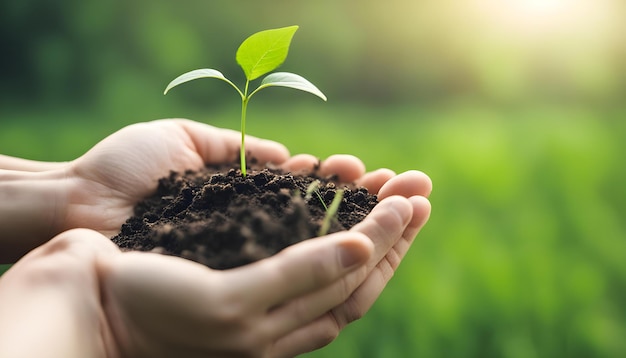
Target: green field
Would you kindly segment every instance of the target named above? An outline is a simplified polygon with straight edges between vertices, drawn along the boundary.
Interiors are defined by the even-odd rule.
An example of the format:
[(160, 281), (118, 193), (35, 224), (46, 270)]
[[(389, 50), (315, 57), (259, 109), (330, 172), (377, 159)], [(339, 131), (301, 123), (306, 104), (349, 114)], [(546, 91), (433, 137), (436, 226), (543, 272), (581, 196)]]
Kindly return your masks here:
[[(310, 152), (322, 158), (334, 153), (352, 153), (362, 158), (369, 169), (388, 167), (398, 171), (421, 169), (433, 178), (432, 217), (375, 307), (363, 319), (347, 328), (329, 348), (306, 356), (313, 357), (615, 357), (626, 353), (626, 309), (622, 306), (626, 299), (626, 225), (622, 217), (626, 209), (626, 169), (620, 160), (626, 151), (626, 125), (621, 119), (625, 113), (585, 111), (581, 109), (541, 107), (512, 110), (463, 104), (425, 109), (408, 106), (367, 108), (356, 106), (326, 106), (315, 104), (305, 107), (288, 106), (279, 112), (259, 106), (249, 123), (249, 133), (285, 143), (293, 153)], [(87, 113), (31, 114), (18, 114), (1, 125), (0, 152), (43, 160), (70, 160), (126, 122), (105, 120), (102, 113), (86, 121)], [(209, 122), (221, 126), (237, 128), (236, 113), (207, 111), (202, 115), (217, 118)]]

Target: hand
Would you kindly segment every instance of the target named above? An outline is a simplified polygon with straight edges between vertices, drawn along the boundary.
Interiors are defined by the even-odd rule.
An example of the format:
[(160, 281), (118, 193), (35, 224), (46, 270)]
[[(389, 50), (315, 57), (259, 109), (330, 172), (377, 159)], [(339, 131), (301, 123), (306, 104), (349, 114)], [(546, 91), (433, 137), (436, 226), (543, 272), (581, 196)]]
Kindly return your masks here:
[[(122, 255), (107, 265), (104, 272), (108, 312), (115, 312), (119, 320), (110, 326), (123, 337), (122, 350), (138, 357), (169, 357), (183, 352), (189, 357), (220, 356), (288, 357), (320, 348), (331, 342), (347, 324), (363, 316), (370, 308), (394, 273), (418, 232), (428, 219), (431, 204), (422, 196), (430, 193), (430, 180), (420, 172), (408, 172), (392, 178), (383, 184), (379, 192), (382, 200), (366, 218), (352, 230), (305, 241), (290, 247), (272, 257), (233, 270), (213, 271), (195, 263), (172, 257), (167, 258), (139, 253)], [(383, 176), (379, 172), (362, 178), (377, 184)], [(151, 342), (150, 347), (142, 346), (142, 342)], [(185, 323), (172, 324), (182, 318)], [(125, 332), (141, 332), (130, 336)]]
[[(88, 227), (109, 236), (117, 234), (122, 224), (131, 215), (135, 204), (156, 191), (158, 180), (173, 171), (198, 170), (206, 164), (218, 164), (234, 162), (239, 154), (240, 132), (218, 128), (192, 121), (180, 120), (161, 120), (128, 126), (101, 141), (84, 155), (69, 164), (66, 176), (75, 183), (66, 214), (61, 217), (60, 231), (80, 227)], [(253, 137), (246, 137), (246, 149), (262, 164), (271, 163), (292, 171), (307, 171), (320, 161), (311, 155), (290, 156), (288, 151), (282, 144)], [(338, 174), (343, 181), (353, 181), (363, 175), (364, 169), (362, 162), (353, 156), (332, 156), (322, 163), (320, 170), (327, 174)]]
[[(358, 181), (378, 193), (382, 200), (364, 221), (351, 230), (303, 242), (288, 248), (274, 256), (240, 268), (224, 271), (215, 271), (187, 260), (147, 253), (120, 253), (108, 239), (93, 231), (75, 230), (64, 233), (29, 254), (0, 279), (0, 356), (95, 357), (118, 357), (221, 356), (288, 357), (321, 347), (331, 341), (346, 324), (360, 317), (368, 310), (394, 272), (416, 234), (429, 217), (430, 205), (425, 198), (430, 192), (430, 179), (418, 172), (408, 172), (396, 176), (386, 169), (360, 176)], [(347, 175), (357, 174), (357, 170), (347, 170)]]
[[(186, 120), (160, 120), (151, 122), (134, 124), (124, 128), (101, 141), (85, 154), (69, 164), (66, 175), (74, 184), (72, 188), (66, 214), (61, 217), (58, 225), (61, 231), (78, 227), (88, 227), (109, 236), (116, 234), (125, 220), (132, 215), (133, 207), (141, 200), (153, 193), (157, 189), (158, 179), (168, 176), (171, 171), (197, 170), (206, 164), (218, 164), (235, 161), (240, 143), (240, 134), (236, 132)], [(249, 151), (261, 162), (283, 163), (290, 157), (286, 147), (274, 142), (250, 137), (246, 142)]]

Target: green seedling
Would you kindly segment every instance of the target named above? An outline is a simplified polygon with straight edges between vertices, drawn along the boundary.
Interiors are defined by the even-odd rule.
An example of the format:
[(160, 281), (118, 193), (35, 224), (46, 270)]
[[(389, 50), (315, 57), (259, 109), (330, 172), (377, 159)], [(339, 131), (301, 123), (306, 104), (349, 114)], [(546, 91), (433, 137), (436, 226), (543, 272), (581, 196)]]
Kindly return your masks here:
[(314, 193), (318, 198), (325, 210), (326, 211), (328, 211), (328, 208), (323, 199), (318, 189), (319, 189), (320, 181), (318, 180), (314, 180), (316, 181), (311, 182), (307, 189), (306, 193), (305, 194), (305, 201), (309, 201), (312, 197)]
[(334, 198), (329, 206), (326, 205), (319, 191), (320, 180), (315, 180), (309, 185), (305, 194), (305, 201), (310, 200), (315, 193), (325, 210), (325, 215), (321, 226), (318, 232), (318, 236), (323, 236), (327, 234), (330, 228), (332, 222), (335, 218), (338, 212), (339, 207), (343, 198), (344, 190), (340, 189), (336, 190)]
[(241, 98), (241, 140), (240, 155), (242, 176), (246, 176), (245, 139), (246, 116), (248, 104), (252, 96), (262, 89), (276, 86), (296, 89), (311, 93), (326, 101), (326, 96), (314, 85), (303, 77), (293, 73), (285, 72), (272, 73), (263, 78), (259, 86), (251, 91), (249, 87), (251, 82), (279, 67), (286, 59), (293, 36), (297, 30), (299, 26), (291, 26), (258, 32), (245, 39), (238, 49), (236, 55), (236, 61), (243, 70), (246, 78), (245, 85), (242, 90), (220, 72), (214, 69), (198, 69), (182, 74), (169, 83), (165, 89), (164, 94), (180, 84), (201, 78), (215, 78), (225, 81), (237, 91)]
[(338, 210), (343, 198), (344, 190), (339, 189), (335, 191), (335, 195), (331, 203), (327, 208), (326, 213), (319, 231), (317, 236), (323, 236), (327, 234), (330, 228), (331, 223), (337, 214)]

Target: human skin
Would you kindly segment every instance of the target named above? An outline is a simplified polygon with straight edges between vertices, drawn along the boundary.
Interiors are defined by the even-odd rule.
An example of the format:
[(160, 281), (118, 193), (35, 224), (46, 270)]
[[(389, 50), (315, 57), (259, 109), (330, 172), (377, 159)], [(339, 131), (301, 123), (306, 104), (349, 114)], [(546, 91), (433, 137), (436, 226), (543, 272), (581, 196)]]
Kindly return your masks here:
[[(127, 127), (108, 137), (78, 159), (65, 163), (42, 163), (0, 156), (0, 215), (2, 259), (11, 263), (29, 252), (0, 279), (0, 356), (95, 357), (142, 357), (197, 356), (288, 357), (322, 347), (334, 339), (344, 326), (360, 317), (369, 309), (393, 274), (429, 215), (430, 179), (421, 172), (411, 171), (397, 175), (386, 168), (366, 173), (364, 166), (356, 157), (344, 155), (331, 156), (321, 163), (321, 174), (335, 173), (344, 181), (354, 181), (379, 195), (381, 201), (365, 219), (353, 229), (297, 244), (270, 258), (232, 270), (216, 271), (184, 259), (147, 253), (122, 253), (106, 238), (117, 232), (138, 201), (155, 190), (158, 179), (173, 170), (197, 169), (205, 164), (234, 161), (238, 153), (239, 133), (185, 120), (161, 120)], [(250, 151), (260, 162), (270, 162), (292, 171), (310, 171), (319, 161), (311, 155), (293, 156), (280, 144), (251, 137), (246, 140)], [(21, 204), (6, 206), (7, 199), (16, 200)]]

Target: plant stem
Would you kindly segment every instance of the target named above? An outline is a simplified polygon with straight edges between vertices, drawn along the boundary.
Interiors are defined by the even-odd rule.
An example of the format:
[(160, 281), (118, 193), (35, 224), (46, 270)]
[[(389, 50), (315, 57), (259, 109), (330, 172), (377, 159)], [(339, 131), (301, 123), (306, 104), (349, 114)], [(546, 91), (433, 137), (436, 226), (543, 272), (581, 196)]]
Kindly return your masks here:
[(336, 216), (344, 195), (344, 190), (340, 189), (335, 191), (335, 195), (331, 203), (328, 207), (328, 209), (324, 218), (322, 224), (318, 233), (318, 236), (323, 236), (327, 234), (330, 228), (331, 222)]
[(240, 159), (241, 171), (244, 178), (247, 174), (246, 168), (245, 145), (245, 135), (246, 119), (247, 107), (250, 97), (248, 96), (249, 80), (247, 80), (242, 98), (241, 121), (241, 136)]
[(244, 177), (247, 175), (246, 170), (245, 146), (245, 130), (246, 114), (248, 101), (248, 97), (242, 100), (241, 126), (241, 139), (240, 156), (241, 170)]

